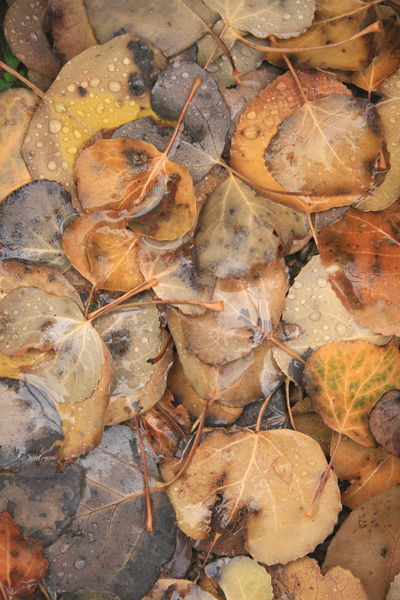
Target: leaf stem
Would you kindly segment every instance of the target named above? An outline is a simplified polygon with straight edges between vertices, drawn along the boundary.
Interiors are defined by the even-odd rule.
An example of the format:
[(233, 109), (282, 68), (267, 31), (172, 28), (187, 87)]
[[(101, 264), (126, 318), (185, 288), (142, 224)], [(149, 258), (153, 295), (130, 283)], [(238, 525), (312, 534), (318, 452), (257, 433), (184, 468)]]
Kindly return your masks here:
[(262, 421), (262, 417), (267, 407), (271, 397), (272, 397), (272, 393), (266, 397), (263, 402), (258, 414), (255, 430), (256, 433), (260, 432)]
[(316, 489), (312, 499), (304, 515), (307, 517), (312, 518), (314, 513), (315, 508), (318, 500), (322, 492), (324, 487), (333, 463), (342, 437), (342, 433), (339, 433), (336, 445), (332, 454), (329, 462), (322, 474), (318, 485)]
[(191, 305), (203, 307), (209, 310), (217, 312), (224, 312), (224, 303), (221, 301), (208, 303), (208, 302), (195, 301), (185, 300), (151, 300), (153, 301), (134, 302), (125, 304), (124, 307), (137, 307), (150, 305), (167, 304)]
[(296, 428), (291, 408), (290, 401), (289, 387), (290, 383), (288, 378), (286, 378), (285, 381), (285, 399), (290, 423), (294, 431)]
[(303, 364), (305, 365), (306, 364), (304, 359), (297, 353), (293, 350), (289, 348), (280, 340), (274, 336), (272, 335), (273, 336), (268, 336), (268, 338), (271, 342), (293, 358), (299, 361)]
[(134, 425), (137, 433), (138, 439), (139, 448), (141, 456), (143, 467), (143, 471), (145, 490), (146, 518), (146, 531), (151, 532), (153, 531), (153, 517), (149, 479), (147, 464), (146, 453), (142, 437), (140, 423), (140, 418), (136, 413), (134, 416)]
[(88, 321), (91, 321), (96, 318), (103, 314), (112, 310), (126, 300), (135, 295), (141, 292), (149, 289), (153, 287), (158, 284), (158, 279), (154, 278), (148, 281), (147, 281), (126, 293), (121, 296), (110, 303), (88, 314)]
[(23, 76), (17, 71), (2, 61), (0, 61), (0, 68), (1, 68), (6, 71), (13, 75), (20, 81), (26, 85), (38, 96), (42, 99), (44, 98), (45, 93), (27, 79)]
[(189, 93), (181, 110), (181, 112), (170, 139), (163, 153), (166, 157), (170, 151), (178, 133), (181, 125), (186, 113), (190, 103), (192, 100), (202, 80), (200, 77), (196, 77), (194, 81), (191, 89)]

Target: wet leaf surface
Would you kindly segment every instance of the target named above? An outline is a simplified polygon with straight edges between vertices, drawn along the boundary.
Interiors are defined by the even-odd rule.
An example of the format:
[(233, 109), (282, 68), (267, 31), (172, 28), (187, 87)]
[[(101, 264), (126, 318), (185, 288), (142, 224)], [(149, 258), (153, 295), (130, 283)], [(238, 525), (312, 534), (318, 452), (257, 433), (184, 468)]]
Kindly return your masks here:
[(368, 418), (371, 411), (383, 393), (397, 386), (400, 356), (398, 350), (394, 346), (381, 347), (362, 341), (354, 342), (335, 342), (323, 346), (311, 355), (306, 363), (304, 378), (308, 393), (327, 425), (337, 432), (344, 434), (364, 446), (371, 447), (375, 446), (375, 441), (368, 427)]
[[(256, 433), (247, 431), (223, 432), (214, 431), (206, 437), (199, 447), (191, 464), (180, 479), (168, 487), (168, 494), (175, 509), (179, 527), (189, 536), (198, 539), (204, 539), (209, 532), (211, 515), (216, 508), (217, 498), (223, 498), (218, 510), (220, 522), (223, 528), (244, 518), (246, 530), (246, 548), (253, 558), (267, 564), (290, 561), (305, 554), (330, 532), (335, 522), (340, 508), (339, 493), (335, 477), (331, 474), (321, 496), (320, 502), (314, 515), (310, 520), (304, 513), (326, 462), (322, 452), (316, 443), (302, 434), (287, 430), (275, 430)], [(174, 472), (174, 461), (163, 463), (161, 470), (164, 480), (172, 479)], [(297, 533), (289, 548), (285, 540), (293, 526)], [(266, 546), (264, 542), (267, 535), (272, 543)]]
[(374, 437), (381, 446), (388, 452), (400, 458), (400, 399), (398, 390), (391, 390), (385, 393), (372, 410), (370, 415), (369, 424), (371, 430)]
[(367, 592), (367, 600), (384, 600), (390, 584), (399, 568), (400, 538), (400, 486), (397, 485), (369, 500), (353, 511), (341, 526), (330, 544), (323, 567), (324, 572), (336, 566), (340, 566), (351, 571), (361, 582)]
[[(175, 542), (175, 528), (172, 509), (164, 493), (153, 494), (154, 530), (150, 533), (145, 531), (144, 485), (142, 475), (134, 456), (131, 443), (132, 438), (128, 428), (116, 426), (105, 432), (102, 444), (79, 462), (86, 471), (80, 506), (70, 525), (61, 536), (47, 551), (50, 567), (46, 580), (49, 590), (73, 591), (85, 586), (94, 591), (109, 591), (123, 598), (140, 599), (155, 583), (162, 565), (173, 553)], [(153, 478), (152, 485), (157, 484)]]

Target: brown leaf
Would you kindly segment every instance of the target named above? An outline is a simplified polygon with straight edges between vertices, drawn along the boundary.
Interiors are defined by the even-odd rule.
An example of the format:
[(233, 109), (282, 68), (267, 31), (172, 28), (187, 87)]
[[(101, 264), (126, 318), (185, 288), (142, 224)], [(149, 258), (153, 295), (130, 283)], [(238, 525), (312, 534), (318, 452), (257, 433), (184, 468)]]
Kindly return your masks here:
[(379, 495), (369, 500), (353, 511), (347, 518), (335, 535), (329, 546), (323, 568), (323, 573), (337, 565), (350, 570), (362, 583), (367, 593), (368, 600), (385, 600), (390, 584), (394, 577), (399, 572), (400, 562), (400, 486), (396, 485)]
[(319, 236), (319, 246), (322, 260), (326, 266), (334, 265), (334, 270), (330, 277), (331, 284), (336, 293), (347, 309), (352, 313), (359, 324), (368, 327), (372, 327), (375, 332), (387, 335), (400, 335), (400, 329), (400, 234), (399, 230), (400, 210), (400, 202), (383, 211), (365, 213), (351, 208), (339, 221), (323, 230)]
[(58, 54), (61, 55), (64, 63), (76, 56), (87, 48), (98, 44), (88, 20), (84, 2), (83, 0), (52, 0), (51, 5), (54, 15), (51, 25), (51, 33), (55, 48)]
[(31, 119), (38, 103), (37, 97), (29, 90), (21, 88), (13, 88), (0, 92), (0, 201), (15, 189), (20, 187), (30, 182), (31, 178), (27, 169), (21, 153), (23, 141)]
[[(377, 495), (400, 482), (400, 460), (387, 452), (382, 448), (365, 448), (345, 436), (340, 441), (333, 463), (333, 468), (339, 479), (349, 481), (351, 485), (342, 493), (342, 503), (352, 509), (356, 508), (372, 497)], [(334, 433), (331, 444), (331, 456), (336, 446), (338, 436)]]
[(272, 580), (274, 592), (277, 598), (296, 600), (338, 600), (367, 600), (367, 596), (361, 582), (348, 570), (341, 567), (332, 567), (325, 575), (321, 574), (318, 564), (313, 558), (303, 558), (282, 566), (272, 566)]
[[(311, 550), (330, 533), (340, 510), (339, 493), (335, 475), (330, 473), (313, 517), (308, 519), (304, 514), (327, 462), (318, 444), (303, 434), (288, 430), (273, 430), (256, 433), (245, 431), (214, 431), (204, 438), (189, 466), (180, 479), (168, 487), (168, 494), (175, 509), (179, 527), (189, 536), (198, 539), (206, 538), (210, 528), (211, 514), (215, 511), (218, 498), (218, 515), (222, 529), (234, 524), (246, 531), (246, 548), (254, 559), (267, 564), (284, 563), (304, 555)], [(165, 461), (161, 468), (163, 479), (170, 481), (179, 467), (179, 460)], [(292, 543), (287, 543), (289, 535)], [(297, 535), (291, 536), (294, 529)]]
[(28, 595), (34, 591), (45, 575), (48, 567), (48, 562), (43, 555), (43, 543), (35, 541), (25, 538), (20, 535), (20, 528), (7, 512), (0, 512), (0, 582), (4, 589), (5, 593), (12, 597)]
[(160, 579), (149, 593), (141, 599), (144, 600), (189, 600), (192, 598), (196, 600), (216, 600), (216, 598), (204, 590), (199, 586), (187, 580), (179, 579)]
[(399, 389), (387, 391), (377, 403), (371, 412), (369, 420), (369, 425), (373, 435), (379, 444), (388, 452), (400, 458), (400, 400)]

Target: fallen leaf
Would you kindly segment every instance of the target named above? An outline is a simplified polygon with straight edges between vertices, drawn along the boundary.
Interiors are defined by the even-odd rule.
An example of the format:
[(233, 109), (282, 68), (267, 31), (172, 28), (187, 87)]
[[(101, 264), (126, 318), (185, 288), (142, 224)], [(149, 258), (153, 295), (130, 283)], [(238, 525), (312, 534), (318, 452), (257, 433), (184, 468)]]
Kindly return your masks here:
[[(203, 439), (192, 461), (180, 479), (168, 487), (168, 493), (175, 510), (179, 527), (187, 535), (196, 539), (204, 539), (209, 532), (211, 516), (219, 496), (218, 516), (223, 529), (231, 523), (239, 523), (246, 528), (246, 548), (253, 558), (266, 564), (285, 563), (309, 552), (331, 532), (340, 509), (339, 492), (335, 476), (330, 473), (313, 517), (308, 519), (304, 513), (327, 463), (318, 444), (303, 434), (287, 430), (274, 430), (255, 433), (248, 431), (236, 431), (228, 432), (215, 430)], [(174, 476), (179, 460), (168, 460), (161, 465), (162, 477), (168, 482)], [(291, 536), (291, 543), (287, 544), (287, 536)], [(294, 529), (297, 536), (291, 535)], [(265, 544), (266, 537), (270, 543)]]
[[(285, 301), (285, 306), (282, 317), (285, 345), (305, 359), (309, 354), (328, 342), (363, 340), (372, 342), (379, 345), (387, 343), (389, 338), (374, 334), (371, 330), (357, 324), (351, 314), (343, 305), (333, 290), (329, 282), (329, 274), (318, 255), (312, 257), (310, 261), (302, 268), (291, 287)], [(302, 382), (303, 364), (278, 348), (273, 348), (273, 356), (280, 369), (300, 386)]]
[[(172, 555), (175, 545), (175, 526), (172, 509), (164, 493), (152, 493), (153, 519), (153, 532), (145, 531), (144, 480), (138, 465), (141, 460), (135, 457), (132, 447), (132, 435), (127, 427), (115, 426), (105, 431), (101, 444), (79, 462), (86, 470), (80, 506), (72, 521), (62, 534), (47, 550), (50, 566), (45, 586), (52, 592), (61, 589), (69, 593), (84, 586), (94, 591), (107, 591), (120, 595), (122, 599), (139, 600), (155, 584), (162, 566)], [(151, 477), (150, 486), (157, 485), (157, 478)]]
[(105, 212), (81, 215), (71, 223), (64, 233), (62, 239), (63, 248), (72, 265), (87, 279), (96, 287), (103, 289), (127, 292), (141, 284), (143, 280), (138, 263), (138, 250), (139, 236), (130, 230), (120, 220), (110, 218)]
[(208, 577), (211, 577), (217, 581), (227, 600), (273, 600), (273, 593), (270, 574), (259, 564), (254, 560), (246, 556), (238, 556), (232, 559), (221, 559), (207, 566), (206, 572)]
[(80, 588), (82, 589), (73, 592), (62, 594), (62, 600), (120, 600), (119, 596), (108, 592), (94, 592), (85, 588)]
[[(340, 441), (333, 463), (333, 469), (340, 480), (346, 480), (351, 483), (342, 494), (342, 503), (352, 509), (356, 508), (372, 497), (377, 495), (400, 482), (400, 460), (387, 452), (382, 448), (365, 448), (344, 436)], [(334, 433), (331, 444), (331, 456), (337, 444), (338, 436)]]
[(277, 4), (271, 1), (265, 2), (261, 0), (203, 0), (207, 7), (219, 13), (225, 24), (233, 30), (247, 31), (260, 38), (264, 38), (273, 35), (283, 38), (299, 35), (311, 25), (315, 9), (315, 2), (301, 0), (300, 4), (296, 4), (293, 0)]
[(396, 203), (384, 211), (365, 213), (352, 208), (337, 222), (321, 231), (319, 238), (319, 244), (322, 261), (333, 271), (329, 278), (335, 292), (360, 325), (373, 327), (373, 331), (387, 335), (400, 335), (400, 307), (399, 296), (400, 290), (399, 275), (400, 239), (399, 232), (400, 204)]
[(45, 390), (61, 417), (65, 440), (58, 454), (59, 459), (79, 455), (90, 450), (100, 440), (102, 431), (111, 377), (111, 367), (108, 352), (98, 334), (89, 321), (86, 321), (76, 304), (68, 298), (51, 295), (37, 288), (20, 288), (12, 291), (0, 303), (0, 351), (9, 356), (21, 354), (32, 348), (46, 351), (54, 350), (55, 354), (52, 360), (26, 369), (22, 378), (28, 383)]
[(399, 198), (400, 192), (400, 162), (398, 158), (400, 151), (400, 144), (397, 134), (397, 124), (400, 119), (400, 98), (399, 94), (400, 80), (400, 68), (384, 81), (380, 87), (379, 92), (383, 97), (381, 101), (376, 104), (376, 110), (379, 116), (383, 132), (385, 143), (389, 156), (387, 162), (389, 169), (385, 176), (383, 183), (358, 205), (359, 209), (365, 211), (378, 211), (383, 210), (391, 205)]
[(142, 600), (192, 600), (217, 600), (217, 599), (199, 586), (189, 581), (181, 579), (160, 579), (156, 584), (149, 594), (143, 597)]
[(98, 44), (88, 20), (84, 0), (52, 0), (51, 7), (54, 13), (51, 25), (51, 34), (56, 52), (60, 56), (61, 54), (64, 63), (76, 56), (88, 48)]
[[(29, 453), (40, 453), (50, 448), (55, 441), (63, 440), (60, 418), (53, 404), (45, 391), (16, 379), (10, 379), (3, 376), (0, 379), (0, 400), (2, 415), (0, 422), (0, 467), (5, 468), (10, 468)], [(6, 510), (7, 506), (0, 507), (1, 510)]]
[[(341, 0), (340, 5), (334, 0), (316, 0), (316, 10), (313, 22), (306, 32), (292, 39), (276, 40), (276, 47), (295, 48), (306, 48), (341, 42), (357, 34), (376, 18), (375, 7), (359, 0)], [(289, 55), (293, 65), (305, 65), (309, 67), (343, 69), (357, 71), (367, 66), (373, 56), (375, 45), (375, 39), (374, 34), (369, 34), (332, 48), (305, 51)], [(266, 53), (266, 59), (270, 62), (279, 66), (286, 66), (280, 54)]]
[(329, 546), (323, 567), (324, 572), (337, 565), (350, 570), (361, 582), (367, 592), (367, 600), (385, 600), (391, 582), (399, 570), (400, 554), (400, 486), (396, 485), (379, 495), (372, 498), (353, 511), (347, 518), (336, 533)]
[(327, 425), (339, 433), (344, 434), (364, 446), (371, 447), (375, 446), (375, 441), (368, 427), (368, 418), (371, 411), (383, 393), (399, 385), (400, 355), (397, 349), (392, 346), (380, 347), (365, 341), (343, 342), (330, 343), (318, 349), (307, 360), (304, 372), (304, 379), (308, 394)]
[[(380, 149), (381, 139), (376, 111), (369, 103), (352, 98), (349, 89), (332, 77), (316, 71), (299, 71), (296, 75), (301, 86), (301, 93), (296, 81), (289, 71), (268, 84), (247, 107), (240, 119), (231, 142), (231, 165), (258, 188), (269, 188), (267, 196), (292, 208), (312, 212), (351, 204), (365, 195), (366, 189), (363, 182), (367, 182), (367, 188), (373, 187), (375, 166), (370, 173), (360, 157), (365, 153), (373, 163), (377, 161)], [(287, 191), (286, 183), (291, 191), (319, 194), (312, 197), (280, 194)], [(275, 163), (271, 164), (271, 156), (265, 163), (265, 152), (277, 153), (280, 143), (282, 147), (282, 155), (275, 156)], [(351, 135), (343, 129), (343, 121), (354, 118), (349, 128)], [(356, 155), (352, 143), (354, 139), (358, 139)], [(351, 156), (356, 159), (354, 172)], [(306, 166), (309, 177), (303, 171), (302, 165)], [(288, 180), (285, 173), (291, 173), (292, 177)], [(342, 186), (342, 177), (348, 180)]]
[(64, 529), (71, 521), (76, 511), (80, 501), (84, 472), (83, 468), (79, 464), (65, 465), (61, 471), (55, 462), (37, 462), (27, 461), (17, 466), (13, 475), (0, 475), (0, 510), (8, 510), (21, 528), (23, 535), (34, 538), (47, 546), (56, 540)]
[(6, 511), (0, 514), (0, 582), (6, 594), (11, 597), (22, 596), (26, 596), (33, 592), (46, 573), (48, 566), (48, 562), (43, 555), (43, 543), (24, 538), (20, 534), (20, 528)]
[(388, 452), (400, 458), (400, 403), (399, 390), (390, 390), (384, 394), (371, 411), (369, 419), (369, 426), (374, 437), (379, 444)]
[(7, 42), (15, 56), (29, 68), (38, 73), (51, 79), (55, 78), (61, 67), (61, 62), (59, 58), (51, 49), (45, 30), (45, 22), (48, 14), (49, 4), (48, 0), (36, 0), (32, 2), (29, 0), (16, 0), (8, 9), (4, 22), (4, 32)]
[[(273, 393), (269, 399), (260, 421), (260, 430), (281, 429), (291, 429), (284, 391), (280, 385)], [(256, 429), (258, 418), (264, 402), (266, 398), (262, 397), (260, 399), (245, 406), (243, 411), (234, 424), (238, 427), (243, 427), (254, 430)]]
[(106, 0), (85, 0), (90, 22), (95, 32), (97, 39), (103, 44), (122, 31), (136, 35), (150, 42), (160, 49), (164, 55), (169, 57), (187, 48), (203, 35), (205, 24), (212, 21), (214, 14), (199, 0), (169, 0), (168, 4), (161, 4), (156, 0), (136, 0), (134, 8), (128, 0), (117, 0), (111, 4)]
[(396, 575), (390, 587), (389, 592), (386, 598), (386, 600), (395, 600), (399, 597), (400, 591), (400, 575)]
[(332, 430), (326, 425), (321, 417), (318, 413), (312, 411), (305, 413), (296, 415), (293, 408), (292, 412), (296, 431), (298, 431), (314, 439), (320, 446), (325, 455), (329, 455), (330, 444), (332, 435)]
[(151, 92), (151, 105), (154, 111), (163, 119), (174, 120), (178, 118), (196, 77), (201, 77), (202, 83), (189, 105), (183, 119), (183, 123), (186, 133), (191, 139), (191, 145), (203, 154), (202, 164), (205, 169), (204, 173), (211, 168), (220, 157), (225, 145), (227, 136), (230, 126), (230, 117), (228, 109), (214, 79), (209, 73), (193, 62), (174, 62), (161, 72)]
[(70, 196), (59, 184), (49, 181), (33, 181), (11, 193), (0, 205), (0, 260), (17, 259), (32, 263), (45, 264), (64, 270), (70, 265), (61, 245), (61, 236), (69, 221), (77, 214), (71, 204)]
[[(102, 46), (93, 46), (76, 56), (63, 67), (56, 80), (47, 91), (32, 120), (23, 147), (23, 154), (28, 170), (33, 178), (45, 178), (55, 180), (63, 185), (74, 195), (75, 189), (73, 170), (79, 150), (100, 130), (114, 128), (135, 118), (151, 114), (149, 107), (149, 90), (164, 62), (159, 52), (145, 43), (126, 35), (119, 36)], [(138, 80), (143, 84), (139, 88), (137, 84)]]
[(95, 320), (94, 327), (100, 335), (107, 347), (113, 360), (113, 381), (105, 421), (107, 425), (118, 423), (130, 419), (135, 415), (150, 409), (161, 399), (165, 390), (168, 370), (172, 362), (172, 350), (169, 345), (161, 359), (154, 364), (149, 361), (159, 355), (168, 339), (166, 332), (161, 327), (159, 313), (155, 306), (125, 308), (122, 304), (117, 310), (101, 316)]
[(324, 575), (321, 574), (318, 564), (314, 559), (306, 557), (287, 564), (283, 566), (280, 565), (272, 567), (272, 578), (273, 586), (276, 597), (282, 598), (287, 598), (291, 600), (331, 600), (333, 597), (336, 600), (367, 600), (367, 596), (361, 583), (350, 571), (341, 567), (333, 567)]
[(22, 144), (31, 119), (38, 103), (38, 100), (32, 91), (20, 88), (11, 88), (0, 93), (0, 146), (1, 150), (0, 161), (0, 200), (2, 200), (15, 189), (20, 187), (30, 182), (31, 178), (21, 154)]

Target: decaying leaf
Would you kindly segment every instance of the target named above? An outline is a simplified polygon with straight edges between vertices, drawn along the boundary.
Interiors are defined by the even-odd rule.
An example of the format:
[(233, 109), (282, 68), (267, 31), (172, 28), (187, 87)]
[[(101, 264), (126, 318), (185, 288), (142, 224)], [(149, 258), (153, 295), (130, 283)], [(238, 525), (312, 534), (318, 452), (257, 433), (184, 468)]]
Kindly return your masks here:
[(20, 88), (12, 88), (4, 91), (0, 93), (0, 146), (1, 150), (0, 159), (0, 201), (15, 189), (27, 184), (31, 179), (21, 154), (22, 144), (31, 119), (38, 103), (38, 100), (32, 91)]
[[(342, 503), (352, 509), (356, 508), (372, 497), (377, 495), (400, 482), (400, 460), (387, 452), (382, 448), (365, 448), (348, 438), (344, 436), (340, 441), (333, 463), (333, 468), (339, 479), (349, 481), (351, 485), (342, 493)], [(333, 434), (331, 445), (331, 455), (337, 443), (337, 434)]]
[[(277, 388), (269, 399), (260, 421), (260, 430), (279, 429), (289, 429), (291, 428), (284, 391), (281, 386)], [(260, 412), (265, 401), (264, 396), (258, 400), (247, 405), (235, 423), (236, 427), (245, 427), (249, 429), (255, 430)]]
[[(316, 10), (314, 19), (312, 24), (305, 33), (293, 39), (277, 40), (276, 46), (292, 48), (303, 48), (319, 46), (343, 41), (358, 33), (375, 19), (374, 6), (361, 0), (343, 0), (339, 3), (335, 0), (316, 0)], [(290, 55), (290, 58), (294, 65), (306, 65), (310, 67), (321, 67), (338, 69), (359, 70), (368, 64), (374, 54), (375, 41), (373, 33), (362, 37), (333, 48), (306, 51)], [(279, 66), (285, 66), (284, 60), (279, 54), (267, 53), (267, 60)]]
[(386, 598), (386, 600), (395, 600), (399, 597), (400, 591), (400, 574), (398, 574), (394, 579), (390, 587), (389, 592)]
[(158, 357), (168, 339), (165, 331), (161, 328), (158, 310), (155, 306), (149, 306), (133, 308), (126, 308), (122, 305), (118, 310), (101, 316), (95, 321), (95, 328), (100, 334), (112, 356), (114, 378), (105, 419), (107, 425), (118, 423), (130, 419), (136, 414), (149, 410), (160, 400), (165, 390), (167, 374), (172, 361), (172, 350), (169, 346), (161, 359), (154, 364), (150, 363), (151, 359)]
[(160, 579), (149, 593), (141, 599), (144, 600), (217, 600), (217, 599), (199, 586), (189, 581), (181, 579)]
[(74, 267), (96, 287), (103, 289), (126, 292), (143, 283), (143, 278), (138, 266), (138, 253), (139, 235), (126, 228), (123, 222), (112, 218), (104, 212), (98, 213), (84, 214), (75, 219), (66, 230), (62, 238), (62, 244), (65, 252)]
[(384, 211), (365, 213), (352, 208), (337, 222), (321, 231), (319, 241), (321, 257), (325, 264), (334, 268), (330, 281), (335, 292), (360, 325), (372, 327), (374, 331), (386, 335), (400, 335), (400, 277), (400, 236), (399, 231), (400, 203), (396, 203)]
[[(144, 483), (139, 467), (140, 461), (133, 452), (131, 430), (122, 426), (115, 426), (105, 431), (101, 445), (79, 462), (86, 470), (81, 503), (75, 516), (62, 535), (47, 551), (50, 566), (46, 584), (50, 591), (62, 590), (69, 592), (85, 586), (94, 591), (107, 591), (117, 594), (124, 600), (139, 600), (155, 584), (162, 565), (170, 558), (175, 546), (175, 526), (172, 509), (164, 493), (152, 493), (153, 519), (153, 532), (145, 531)], [(157, 484), (157, 480), (152, 477), (150, 482), (152, 486)]]
[(274, 591), (277, 597), (290, 600), (333, 600), (367, 600), (367, 595), (361, 582), (348, 570), (339, 566), (331, 568), (325, 575), (321, 574), (318, 564), (313, 558), (302, 558), (282, 566), (278, 565), (272, 568), (272, 579)]
[(42, 579), (46, 573), (48, 566), (48, 562), (43, 555), (43, 543), (31, 540), (21, 536), (19, 527), (7, 512), (2, 512), (0, 515), (0, 581), (3, 590), (10, 598), (28, 595), (35, 590), (37, 585)]
[(270, 574), (259, 564), (254, 560), (246, 556), (238, 556), (232, 559), (221, 559), (207, 566), (207, 576), (216, 580), (223, 591), (227, 600), (273, 600), (273, 593)]
[(364, 446), (372, 447), (376, 444), (368, 426), (368, 418), (371, 411), (383, 393), (400, 385), (400, 352), (393, 346), (380, 347), (365, 341), (343, 342), (331, 343), (321, 347), (310, 356), (307, 360), (304, 372), (304, 379), (308, 393), (326, 424), (334, 430), (347, 436)]
[(0, 205), (0, 256), (1, 260), (16, 259), (37, 264), (46, 264), (64, 270), (70, 265), (61, 245), (61, 236), (69, 221), (76, 215), (76, 211), (72, 208), (70, 196), (59, 184), (51, 181), (33, 181), (11, 193)]
[(57, 55), (61, 55), (64, 63), (76, 56), (88, 48), (97, 44), (97, 40), (94, 36), (92, 29), (88, 21), (84, 0), (52, 0), (51, 4), (51, 8), (54, 13), (51, 25), (51, 33)]
[(219, 159), (225, 144), (230, 125), (230, 117), (228, 109), (213, 77), (195, 63), (187, 62), (174, 62), (161, 72), (151, 92), (151, 104), (154, 111), (161, 117), (168, 120), (177, 119), (196, 77), (201, 77), (202, 83), (189, 105), (183, 121), (187, 135), (191, 138), (192, 145), (203, 153), (203, 166), (209, 170), (215, 161)]
[(379, 93), (383, 95), (383, 99), (376, 104), (376, 109), (380, 119), (382, 126), (384, 138), (389, 157), (388, 163), (389, 169), (382, 184), (368, 197), (359, 205), (360, 210), (369, 211), (383, 210), (388, 207), (399, 198), (400, 190), (400, 143), (397, 134), (397, 125), (400, 120), (400, 68), (384, 81), (380, 87)]
[(100, 441), (111, 376), (110, 358), (102, 340), (89, 321), (86, 321), (76, 304), (68, 298), (51, 295), (37, 288), (21, 288), (13, 290), (0, 304), (0, 351), (9, 356), (21, 354), (32, 348), (46, 351), (54, 350), (55, 354), (52, 360), (27, 369), (22, 378), (28, 383), (44, 389), (56, 407), (61, 417), (65, 438), (59, 457), (76, 456), (86, 452)]
[(34, 71), (50, 79), (54, 79), (61, 68), (61, 62), (59, 58), (52, 50), (49, 44), (45, 31), (45, 23), (50, 3), (46, 0), (16, 0), (10, 7), (5, 18), (4, 25), (4, 32), (8, 43), (14, 54), (27, 66)]
[[(231, 162), (233, 167), (258, 187), (271, 189), (269, 196), (290, 207), (313, 212), (351, 204), (360, 199), (373, 186), (381, 143), (381, 134), (375, 109), (369, 103), (352, 98), (348, 89), (332, 77), (316, 71), (300, 71), (296, 74), (302, 90), (290, 72), (276, 78), (247, 106), (238, 123), (231, 145)], [(280, 194), (288, 190), (295, 192), (307, 192), (315, 195), (310, 197)], [(365, 153), (369, 167), (364, 163), (362, 157)], [(343, 129), (343, 123), (349, 119), (349, 125)], [(353, 145), (355, 138), (359, 143)], [(302, 170), (306, 166), (307, 174)]]
[(21, 528), (23, 535), (43, 542), (46, 546), (55, 541), (62, 531), (71, 521), (79, 504), (84, 472), (83, 468), (79, 464), (65, 465), (61, 471), (54, 462), (35, 462), (29, 461), (18, 465), (13, 475), (0, 475), (0, 510), (8, 510)]
[(95, 32), (97, 39), (103, 44), (122, 32), (131, 33), (154, 44), (166, 56), (171, 56), (185, 49), (198, 40), (203, 34), (205, 28), (204, 23), (211, 23), (215, 15), (205, 6), (201, 0), (170, 0), (165, 4), (161, 4), (156, 0), (135, 0), (134, 6), (127, 0), (117, 0), (111, 4), (106, 0), (85, 0), (90, 22)]
[[(319, 256), (314, 256), (301, 270), (290, 289), (285, 301), (285, 308), (282, 315), (286, 346), (304, 358), (324, 344), (336, 341), (351, 341), (360, 339), (372, 342), (379, 345), (387, 342), (390, 338), (377, 335), (370, 330), (357, 324), (351, 314), (343, 305), (333, 290), (329, 282), (329, 273), (323, 265)], [(278, 348), (274, 348), (273, 353), (274, 358), (281, 370), (300, 386), (302, 381), (303, 364)]]
[(247, 31), (258, 37), (263, 38), (274, 35), (280, 38), (288, 38), (299, 35), (310, 26), (314, 15), (315, 2), (301, 0), (298, 4), (292, 0), (277, 3), (270, 0), (266, 2), (262, 0), (204, 0), (205, 4), (211, 9), (219, 13), (225, 24), (233, 30)]
[(350, 570), (354, 576), (360, 580), (366, 590), (368, 600), (385, 600), (390, 584), (394, 577), (399, 571), (400, 559), (400, 486), (396, 485), (379, 495), (372, 498), (353, 511), (344, 522), (330, 543), (323, 567), (324, 572), (338, 565)]
[(43, 390), (18, 380), (0, 377), (0, 402), (2, 417), (0, 421), (0, 466), (7, 469), (28, 453), (39, 453), (50, 448), (54, 441), (63, 440), (60, 418), (52, 402)]
[(369, 426), (376, 441), (388, 452), (400, 458), (400, 401), (399, 390), (395, 389), (385, 393), (372, 410), (369, 419)]
[(149, 89), (153, 84), (159, 68), (163, 66), (163, 59), (159, 52), (146, 43), (126, 35), (119, 36), (102, 46), (92, 46), (74, 58), (62, 68), (57, 79), (47, 91), (32, 120), (23, 147), (23, 155), (32, 178), (45, 178), (57, 181), (66, 186), (69, 191), (74, 192), (73, 168), (79, 151), (99, 130), (113, 128), (140, 116), (149, 115)]
[[(313, 517), (308, 519), (304, 514), (327, 462), (317, 443), (302, 434), (287, 430), (273, 430), (255, 433), (248, 431), (214, 431), (205, 437), (189, 466), (180, 479), (168, 487), (168, 494), (175, 509), (179, 527), (188, 535), (196, 539), (205, 539), (210, 529), (211, 515), (216, 508), (217, 498), (221, 499), (218, 508), (218, 518), (222, 529), (234, 523), (246, 528), (246, 548), (253, 558), (267, 564), (284, 563), (304, 555), (311, 550), (331, 532), (340, 509), (339, 492), (335, 476), (330, 473)], [(168, 460), (162, 465), (161, 472), (166, 481), (173, 479), (178, 460)], [(290, 535), (291, 544), (286, 543)]]

